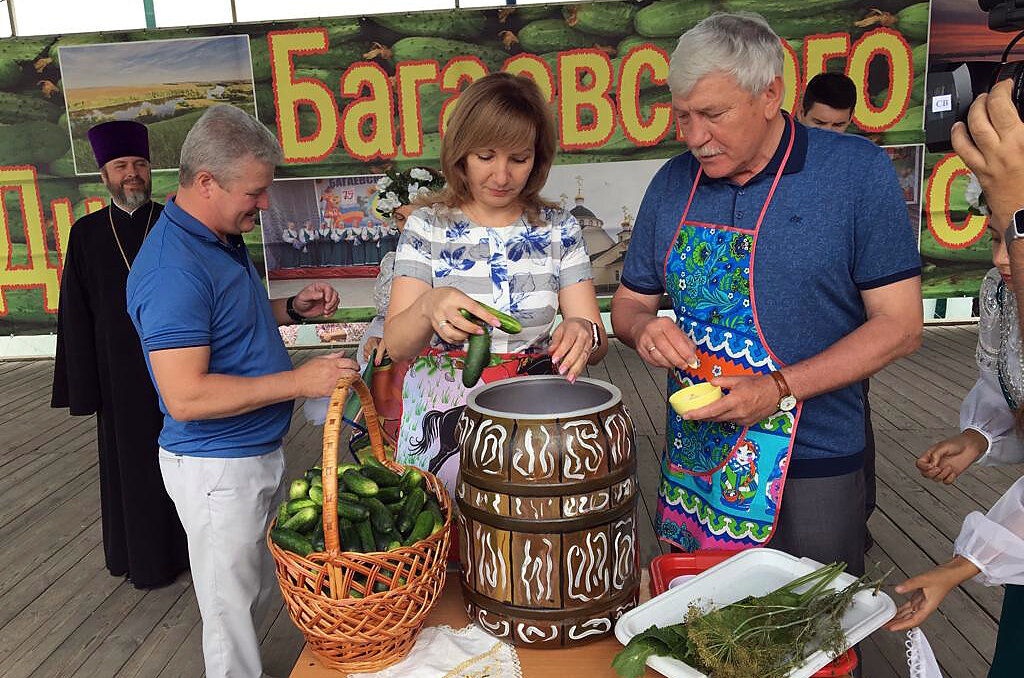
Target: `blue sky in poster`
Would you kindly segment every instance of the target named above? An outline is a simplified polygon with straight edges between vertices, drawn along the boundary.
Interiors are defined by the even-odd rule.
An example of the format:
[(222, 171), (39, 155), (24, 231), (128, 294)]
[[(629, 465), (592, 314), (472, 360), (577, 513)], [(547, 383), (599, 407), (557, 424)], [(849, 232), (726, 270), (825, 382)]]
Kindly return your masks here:
[(218, 80), (251, 80), (248, 38), (243, 35), (208, 38), (62, 47), (61, 52), (61, 66), (64, 80), (75, 88), (142, 85)]

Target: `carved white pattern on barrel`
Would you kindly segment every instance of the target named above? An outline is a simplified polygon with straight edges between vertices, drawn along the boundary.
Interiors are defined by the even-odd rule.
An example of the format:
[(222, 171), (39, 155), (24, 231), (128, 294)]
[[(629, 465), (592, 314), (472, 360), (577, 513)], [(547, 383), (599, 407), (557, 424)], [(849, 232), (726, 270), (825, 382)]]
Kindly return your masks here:
[[(515, 452), (511, 462), (513, 467), (522, 475), (528, 477), (538, 476), (543, 478), (551, 475), (554, 470), (555, 462), (554, 455), (550, 448), (551, 436), (546, 426), (527, 428), (523, 440), (522, 448)], [(535, 468), (539, 465), (540, 474), (535, 474)], [(543, 433), (543, 437), (535, 432)]]
[(554, 584), (552, 574), (555, 565), (552, 558), (553, 546), (551, 539), (545, 538), (541, 540), (545, 547), (535, 554), (530, 553), (533, 542), (528, 539), (523, 541), (523, 555), (520, 575), (524, 584), (524, 590), (527, 604), (541, 603), (557, 597), (553, 589)]
[(613, 506), (618, 505), (629, 499), (633, 493), (633, 485), (634, 481), (632, 477), (629, 477), (612, 487), (612, 502)]
[(487, 618), (490, 613), (483, 609), (479, 609), (477, 613), (477, 619), (481, 626), (493, 635), (500, 637), (506, 637), (510, 635), (511, 629), (509, 622), (503, 619), (498, 619), (491, 622)]
[(581, 480), (585, 478), (587, 473), (595, 473), (598, 469), (604, 453), (596, 443), (599, 433), (596, 424), (591, 420), (579, 420), (563, 424), (563, 430), (571, 431), (572, 435), (568, 437), (563, 458), (563, 475), (565, 479), (576, 480)]
[(608, 437), (610, 450), (609, 454), (612, 465), (617, 467), (629, 459), (632, 455), (632, 441), (629, 435), (628, 423), (624, 415), (620, 412), (614, 412), (606, 417), (604, 421), (604, 427)]
[(587, 494), (565, 497), (563, 499), (563, 513), (564, 517), (574, 517), (590, 513), (607, 509), (609, 506), (610, 498), (608, 490), (602, 490), (591, 494)]
[[(517, 517), (531, 517), (537, 519), (545, 517), (551, 517), (553, 513), (554, 499), (548, 498), (530, 497), (532, 498), (514, 497), (514, 515)], [(532, 516), (528, 514), (532, 512)]]
[(615, 536), (612, 553), (615, 554), (612, 571), (612, 584), (615, 590), (620, 590), (626, 587), (630, 579), (630, 574), (634, 571), (635, 555), (635, 524), (632, 516), (626, 516), (613, 525), (612, 532)]
[[(496, 475), (501, 475), (505, 457), (504, 453), (505, 441), (508, 435), (508, 431), (503, 425), (488, 418), (481, 420), (476, 432), (476, 439), (472, 449), (475, 463), (481, 472)], [(489, 468), (495, 461), (498, 465), (496, 469)]]
[(592, 635), (598, 635), (606, 633), (611, 630), (612, 624), (611, 620), (607, 618), (596, 618), (570, 627), (567, 633), (567, 637), (571, 640), (579, 640)]
[(558, 636), (558, 627), (555, 625), (543, 625), (539, 626), (523, 623), (516, 623), (516, 633), (523, 642), (528, 643), (546, 642), (555, 640)]
[(608, 592), (608, 575), (606, 566), (608, 554), (608, 538), (606, 532), (588, 532), (584, 542), (586, 551), (578, 544), (574, 544), (567, 550), (566, 559), (568, 582), (567, 588), (569, 597), (579, 601), (586, 602), (596, 599)]
[(471, 417), (465, 416), (461, 416), (457, 424), (456, 436), (459, 442), (460, 449), (465, 449), (467, 442), (470, 438), (476, 425), (476, 420)]
[(474, 523), (475, 542), (480, 548), (477, 565), (477, 580), (485, 583), (492, 589), (505, 589), (507, 582), (506, 563), (499, 548), (493, 542), (492, 533), (483, 529), (480, 524)]

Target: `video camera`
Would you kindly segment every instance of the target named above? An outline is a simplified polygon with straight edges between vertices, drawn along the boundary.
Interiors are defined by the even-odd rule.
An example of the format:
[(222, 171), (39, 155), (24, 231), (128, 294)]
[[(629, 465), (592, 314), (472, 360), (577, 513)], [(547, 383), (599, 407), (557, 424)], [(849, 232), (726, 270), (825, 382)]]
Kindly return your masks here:
[(952, 150), (950, 135), (953, 124), (958, 121), (966, 122), (969, 107), (979, 95), (989, 91), (1002, 80), (1013, 79), (1012, 99), (1019, 114), (1024, 113), (1024, 61), (1007, 61), (1010, 51), (1024, 35), (1024, 0), (978, 0), (979, 7), (988, 14), (988, 26), (992, 31), (1006, 32), (1021, 31), (1007, 45), (1000, 60), (953, 62), (929, 68), (926, 80), (925, 115), (925, 138), (927, 150), (931, 152), (947, 152)]

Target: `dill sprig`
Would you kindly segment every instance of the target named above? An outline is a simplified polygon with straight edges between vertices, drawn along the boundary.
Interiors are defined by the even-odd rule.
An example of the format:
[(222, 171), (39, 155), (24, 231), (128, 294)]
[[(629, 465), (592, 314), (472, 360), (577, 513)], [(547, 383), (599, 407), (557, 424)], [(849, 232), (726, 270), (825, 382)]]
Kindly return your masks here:
[(821, 649), (834, 658), (846, 649), (847, 643), (841, 625), (841, 617), (859, 591), (870, 589), (878, 590), (886, 576), (871, 581), (866, 574), (841, 590), (829, 588), (835, 578), (845, 570), (845, 563), (830, 563), (763, 596), (750, 596), (717, 610), (705, 612), (692, 604), (682, 623), (659, 628), (654, 625), (633, 638), (613, 660), (612, 665), (622, 678), (634, 678), (642, 674), (647, 658), (653, 655), (675, 657), (713, 678), (782, 678), (801, 665), (811, 652)]

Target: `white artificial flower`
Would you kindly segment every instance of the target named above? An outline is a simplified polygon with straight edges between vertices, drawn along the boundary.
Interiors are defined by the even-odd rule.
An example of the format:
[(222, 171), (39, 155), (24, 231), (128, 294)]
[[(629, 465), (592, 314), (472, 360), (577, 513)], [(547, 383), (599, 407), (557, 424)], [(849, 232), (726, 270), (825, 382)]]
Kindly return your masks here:
[(408, 187), (408, 198), (410, 202), (415, 199), (419, 192), (420, 184), (413, 182)]
[(397, 201), (399, 200), (398, 196), (395, 192), (391, 191), (389, 191), (385, 194), (385, 198), (390, 201)]
[(376, 185), (378, 189), (382, 191), (388, 188), (393, 182), (389, 177), (385, 176), (378, 181)]
[(421, 186), (418, 191), (419, 196), (420, 195), (429, 195), (430, 193), (431, 192), (429, 188), (425, 186)]
[(965, 199), (973, 210), (981, 215), (990, 216), (990, 210), (977, 177), (974, 173), (969, 173), (969, 178), (964, 195)]
[(430, 181), (432, 177), (428, 171), (424, 169), (416, 167), (418, 168), (412, 168), (409, 173), (411, 178), (421, 181)]

